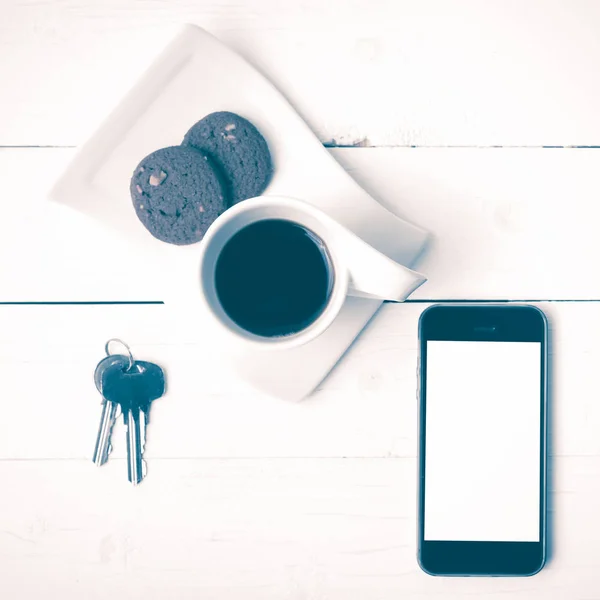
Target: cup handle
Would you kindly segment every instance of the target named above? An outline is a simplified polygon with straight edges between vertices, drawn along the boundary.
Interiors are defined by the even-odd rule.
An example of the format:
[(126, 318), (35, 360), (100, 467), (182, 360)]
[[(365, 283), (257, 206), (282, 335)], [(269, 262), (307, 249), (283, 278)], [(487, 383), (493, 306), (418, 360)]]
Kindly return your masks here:
[(365, 242), (360, 238), (345, 229), (338, 239), (338, 247), (341, 255), (346, 263), (349, 275), (349, 283), (348, 294), (352, 296), (402, 302), (427, 280), (425, 276), (394, 261)]

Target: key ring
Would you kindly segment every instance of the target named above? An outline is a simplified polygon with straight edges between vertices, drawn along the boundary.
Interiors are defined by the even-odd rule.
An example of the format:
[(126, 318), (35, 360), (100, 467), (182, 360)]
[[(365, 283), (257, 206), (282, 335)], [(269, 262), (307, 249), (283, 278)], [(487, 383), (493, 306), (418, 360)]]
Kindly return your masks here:
[(110, 344), (114, 342), (120, 344), (126, 348), (129, 361), (128, 366), (126, 370), (128, 372), (132, 369), (135, 363), (130, 347), (123, 341), (117, 338), (111, 338), (106, 342), (105, 347), (105, 352), (107, 356), (111, 356), (109, 348)]

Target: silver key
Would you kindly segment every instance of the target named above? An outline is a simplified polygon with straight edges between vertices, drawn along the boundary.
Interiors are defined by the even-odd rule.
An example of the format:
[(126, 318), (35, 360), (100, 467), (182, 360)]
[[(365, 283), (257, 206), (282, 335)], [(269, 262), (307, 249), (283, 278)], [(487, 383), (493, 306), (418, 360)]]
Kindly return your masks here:
[[(118, 403), (108, 401), (102, 396), (102, 412), (93, 455), (93, 461), (97, 466), (101, 466), (107, 462), (112, 449), (111, 442), (111, 436), (114, 425), (118, 416), (119, 408)], [(129, 357), (122, 355), (110, 355), (106, 357), (97, 365), (94, 376), (96, 388), (102, 394), (102, 377), (106, 369), (116, 366), (122, 369), (128, 368), (130, 361)]]
[(151, 402), (163, 396), (165, 392), (165, 382), (164, 373), (160, 367), (154, 363), (143, 361), (135, 361), (132, 367), (124, 369), (119, 365), (110, 366), (102, 372), (102, 392), (107, 401), (120, 405), (127, 430), (127, 452), (128, 474), (129, 481), (135, 485), (139, 484), (146, 475), (146, 470), (143, 455), (145, 445), (146, 427), (148, 420)]

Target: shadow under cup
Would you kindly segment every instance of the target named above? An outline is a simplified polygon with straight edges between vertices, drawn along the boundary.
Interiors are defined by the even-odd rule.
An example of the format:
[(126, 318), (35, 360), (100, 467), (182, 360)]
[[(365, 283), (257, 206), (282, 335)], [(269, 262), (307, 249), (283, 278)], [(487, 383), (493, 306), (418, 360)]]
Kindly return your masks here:
[(202, 286), (205, 298), (214, 316), (229, 329), (243, 337), (263, 341), (275, 341), (296, 336), (311, 329), (331, 306), (336, 279), (334, 262), (326, 245), (320, 236), (304, 224), (270, 211), (267, 215), (258, 211), (254, 213), (242, 213), (221, 224), (208, 242), (203, 258), (202, 271)]

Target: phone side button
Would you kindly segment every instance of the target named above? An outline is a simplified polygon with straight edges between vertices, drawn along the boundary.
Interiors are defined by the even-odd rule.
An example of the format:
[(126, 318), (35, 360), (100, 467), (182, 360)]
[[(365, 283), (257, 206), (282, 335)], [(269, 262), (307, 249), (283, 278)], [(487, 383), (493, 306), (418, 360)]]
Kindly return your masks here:
[(416, 373), (416, 399), (418, 403), (420, 396), (420, 366), (421, 365), (417, 364)]

